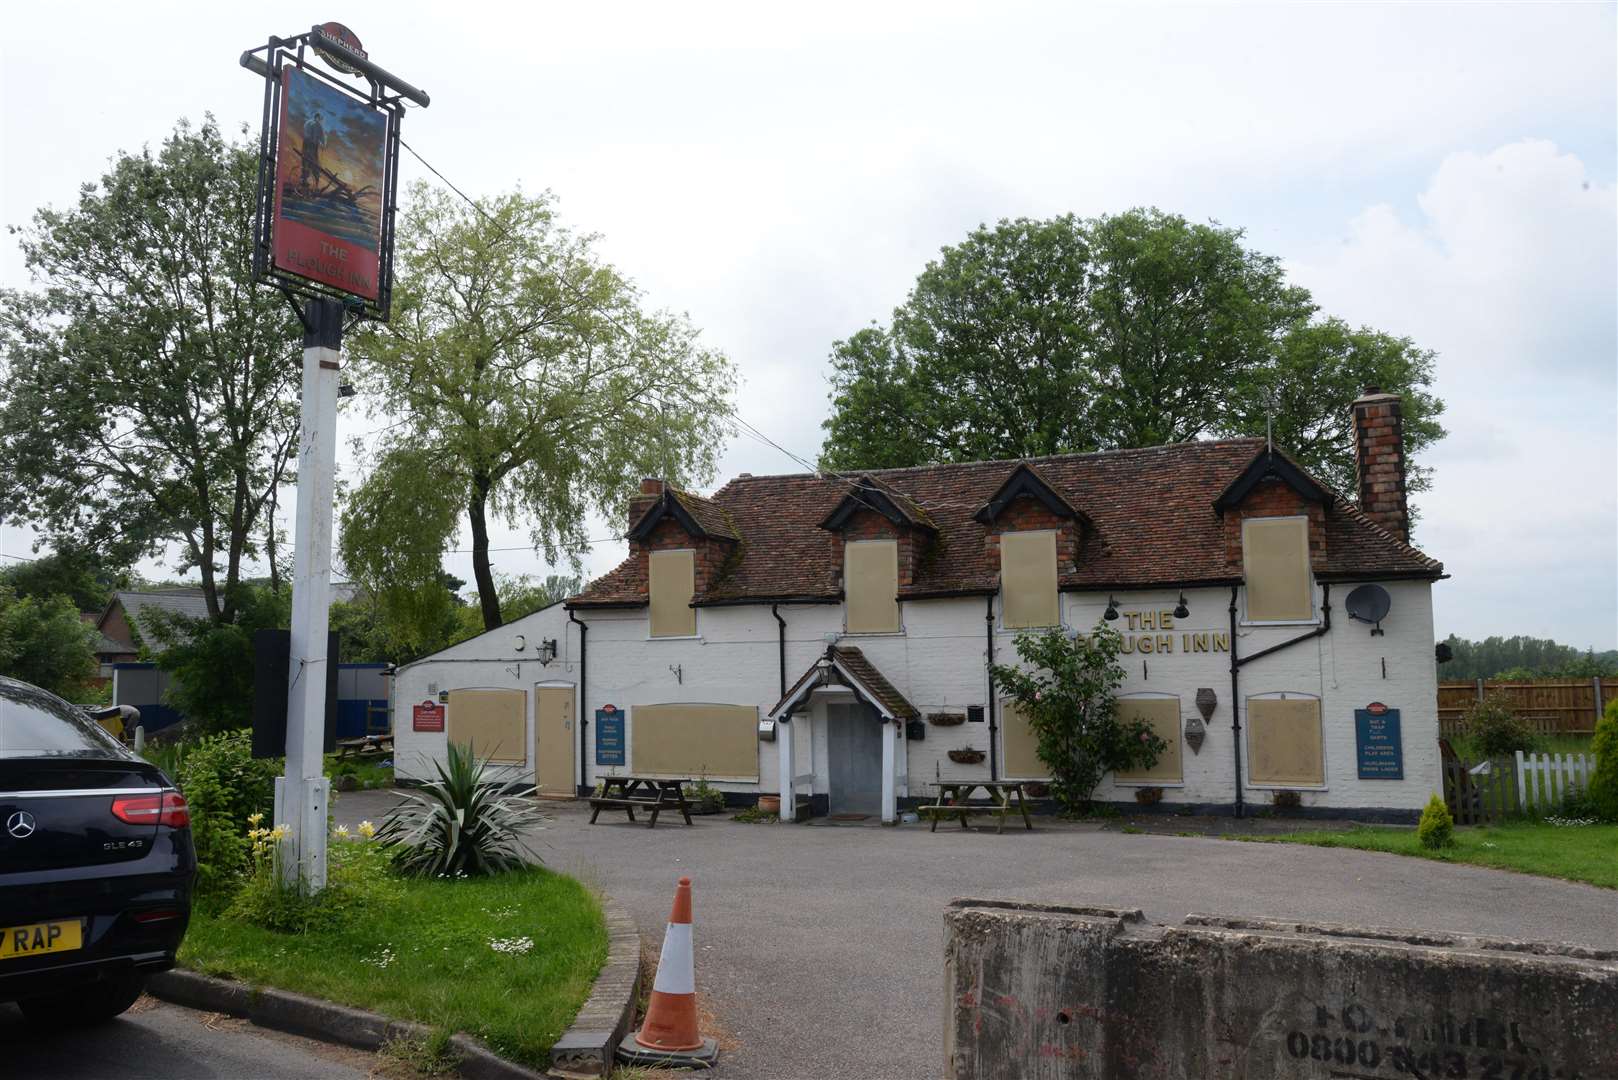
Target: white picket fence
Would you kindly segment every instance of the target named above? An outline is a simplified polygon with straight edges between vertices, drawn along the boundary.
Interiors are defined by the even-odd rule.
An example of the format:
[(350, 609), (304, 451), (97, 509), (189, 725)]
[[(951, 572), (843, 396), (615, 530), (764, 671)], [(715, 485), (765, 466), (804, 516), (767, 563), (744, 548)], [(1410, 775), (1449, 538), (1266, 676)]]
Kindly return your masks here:
[(1594, 768), (1594, 760), (1586, 754), (1526, 754), (1516, 751), (1516, 764), (1519, 809), (1526, 812), (1536, 809), (1544, 813), (1557, 810), (1568, 793), (1576, 788), (1586, 788)]

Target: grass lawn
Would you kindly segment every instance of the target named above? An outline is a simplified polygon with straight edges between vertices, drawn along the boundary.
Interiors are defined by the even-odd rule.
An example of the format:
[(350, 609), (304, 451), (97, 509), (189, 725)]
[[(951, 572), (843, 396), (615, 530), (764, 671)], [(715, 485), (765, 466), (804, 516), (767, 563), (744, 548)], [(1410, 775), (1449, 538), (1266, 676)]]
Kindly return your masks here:
[(220, 916), (195, 913), (178, 959), (182, 966), (208, 974), (281, 988), (477, 1036), (502, 1055), (535, 1067), (544, 1067), (550, 1046), (573, 1021), (606, 957), (607, 937), (599, 902), (583, 885), (569, 877), (536, 868), (488, 878), (455, 880), (405, 880), (379, 874), (364, 901), (337, 929), (296, 934), (280, 933)]
[(1302, 832), (1280, 835), (1235, 837), (1247, 841), (1294, 843), (1387, 852), (1449, 862), (1465, 863), (1565, 879), (1618, 889), (1618, 825), (1556, 826), (1541, 822), (1520, 822), (1494, 826), (1456, 827), (1454, 847), (1436, 851), (1421, 847), (1414, 829), (1366, 826), (1339, 832)]

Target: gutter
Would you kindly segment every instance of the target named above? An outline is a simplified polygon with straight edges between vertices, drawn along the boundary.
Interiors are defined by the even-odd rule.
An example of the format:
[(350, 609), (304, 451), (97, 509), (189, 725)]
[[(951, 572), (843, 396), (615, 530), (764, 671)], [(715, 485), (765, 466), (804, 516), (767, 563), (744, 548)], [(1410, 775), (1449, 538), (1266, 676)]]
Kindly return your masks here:
[(587, 749), (586, 728), (588, 722), (586, 718), (587, 696), (587, 624), (578, 618), (574, 610), (568, 609), (569, 621), (579, 626), (580, 646), (579, 679), (578, 690), (579, 756), (579, 787), (581, 791), (587, 788)]
[(990, 780), (998, 779), (997, 742), (996, 736), (998, 729), (995, 701), (995, 685), (992, 670), (995, 654), (994, 631), (994, 596), (991, 594), (986, 597), (986, 669), (988, 680), (988, 696), (987, 709), (989, 729), (989, 750)]
[(1322, 623), (1316, 628), (1245, 657), (1239, 656), (1238, 619), (1238, 586), (1232, 586), (1229, 610), (1230, 624), (1230, 643), (1231, 703), (1235, 789), (1235, 817), (1244, 817), (1244, 797), (1241, 758), (1239, 671), (1243, 665), (1301, 643), (1324, 636), (1331, 631), (1330, 581), (1322, 584)]

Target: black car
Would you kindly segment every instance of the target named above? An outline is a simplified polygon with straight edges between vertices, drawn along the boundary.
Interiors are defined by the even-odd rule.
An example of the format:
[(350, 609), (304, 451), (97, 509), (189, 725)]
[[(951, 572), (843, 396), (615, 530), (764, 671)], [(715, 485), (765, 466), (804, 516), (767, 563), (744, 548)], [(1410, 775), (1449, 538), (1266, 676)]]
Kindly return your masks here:
[(131, 753), (77, 707), (33, 685), (0, 676), (0, 1002), (15, 1001), (29, 1019), (54, 1024), (94, 1023), (123, 1013), (139, 995), (149, 974), (171, 968), (188, 923), (196, 864), (186, 802), (162, 771)]

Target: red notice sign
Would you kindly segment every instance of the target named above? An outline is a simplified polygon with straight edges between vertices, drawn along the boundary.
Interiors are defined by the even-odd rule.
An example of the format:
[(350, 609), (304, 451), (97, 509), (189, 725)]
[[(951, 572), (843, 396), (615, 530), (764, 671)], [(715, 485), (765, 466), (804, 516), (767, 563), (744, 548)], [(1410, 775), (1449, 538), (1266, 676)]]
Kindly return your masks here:
[(444, 705), (428, 700), (413, 706), (413, 732), (443, 732), (445, 728), (446, 709)]

